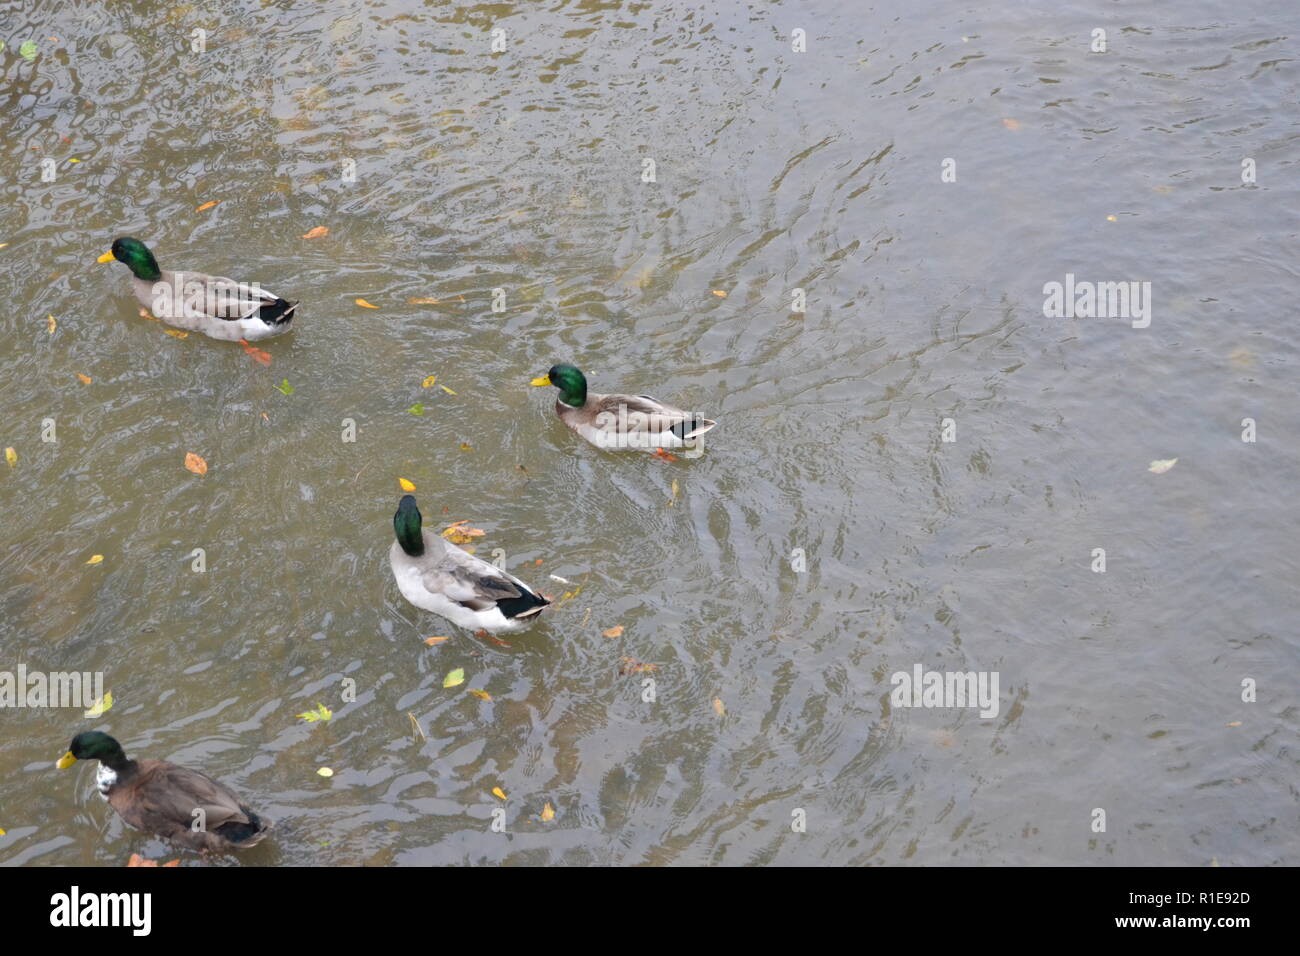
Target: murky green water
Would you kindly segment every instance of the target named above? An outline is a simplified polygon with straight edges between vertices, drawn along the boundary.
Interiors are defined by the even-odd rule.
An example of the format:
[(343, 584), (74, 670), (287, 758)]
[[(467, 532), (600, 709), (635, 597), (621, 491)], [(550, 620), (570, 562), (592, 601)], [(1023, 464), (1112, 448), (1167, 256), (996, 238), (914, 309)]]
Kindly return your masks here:
[[(225, 780), (278, 823), (276, 837), (239, 857), (243, 864), (1296, 863), (1297, 601), (1295, 260), (1300, 16), (1286, 5), (1027, 3), (1000, 12), (956, 3), (412, 3), (26, 3), (5, 10), (0, 251), (2, 435), (19, 460), (0, 470), (0, 669), (102, 671), (117, 703), (99, 722), (68, 708), (0, 712), (0, 862), (121, 865), (131, 852), (172, 856), (162, 842), (126, 829), (93, 792), (93, 768), (52, 769), (73, 733), (99, 726), (137, 754), (175, 759)], [(470, 636), (403, 602), (386, 567), (399, 476), (411, 480), (430, 521), (469, 520), (515, 572), (554, 594), (583, 589), (506, 648)], [(93, 260), (121, 233), (146, 238), (164, 266), (230, 274), (304, 301), (295, 333), (268, 343), (269, 369), (233, 345), (172, 337), (137, 315), (123, 267)], [(670, 463), (579, 446), (527, 380), (562, 359), (592, 371), (592, 388), (648, 392), (719, 419), (703, 458)], [(890, 675), (914, 667), (1000, 674), (999, 714), (892, 706)], [(1152, 320), (1044, 317), (1044, 283), (1150, 280)], [(656, 664), (654, 701), (619, 666), (625, 656)], [(336, 712), (323, 726), (295, 718), (320, 701)], [(201, 479), (181, 465), (188, 451), (211, 466)], [(1107, 30), (1108, 52), (1089, 53), (1092, 29)], [(193, 28), (207, 29), (207, 53), (190, 52)]]

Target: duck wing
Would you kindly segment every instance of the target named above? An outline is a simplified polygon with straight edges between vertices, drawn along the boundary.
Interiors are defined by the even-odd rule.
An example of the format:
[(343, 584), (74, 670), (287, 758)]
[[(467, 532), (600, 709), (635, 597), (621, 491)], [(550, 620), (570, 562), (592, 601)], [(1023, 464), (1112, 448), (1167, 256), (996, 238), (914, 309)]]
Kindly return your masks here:
[(140, 830), (188, 842), (196, 818), (195, 809), (203, 810), (203, 829), (210, 835), (226, 824), (255, 824), (234, 793), (228, 788), (200, 772), (161, 761), (142, 761), (136, 775), (123, 785), (115, 786), (109, 793), (109, 802), (128, 824)]

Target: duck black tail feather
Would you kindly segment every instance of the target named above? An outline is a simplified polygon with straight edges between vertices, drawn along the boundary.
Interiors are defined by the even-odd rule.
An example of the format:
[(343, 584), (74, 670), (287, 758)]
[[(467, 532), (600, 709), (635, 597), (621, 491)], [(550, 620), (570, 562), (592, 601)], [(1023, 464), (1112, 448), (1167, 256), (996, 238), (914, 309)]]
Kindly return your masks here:
[(278, 297), (274, 302), (261, 307), (258, 314), (260, 319), (269, 325), (279, 325), (291, 321), (298, 302), (285, 300)]
[(530, 616), (538, 613), (552, 602), (540, 595), (525, 590), (521, 597), (498, 600), (496, 606), (507, 619), (511, 619)]
[(229, 822), (217, 828), (215, 832), (232, 844), (240, 846), (251, 846), (260, 841), (266, 834), (270, 827), (270, 821), (264, 821), (257, 814), (246, 808), (241, 808), (248, 819), (247, 823)]

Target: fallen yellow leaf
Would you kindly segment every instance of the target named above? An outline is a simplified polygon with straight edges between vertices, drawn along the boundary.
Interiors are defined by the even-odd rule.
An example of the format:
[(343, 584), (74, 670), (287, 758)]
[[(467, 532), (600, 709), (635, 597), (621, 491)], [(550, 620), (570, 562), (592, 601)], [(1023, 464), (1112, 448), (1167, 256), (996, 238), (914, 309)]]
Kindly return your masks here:
[(507, 800), (507, 796), (505, 792), (498, 786), (493, 788), (492, 793), (500, 799), (503, 800)]
[(437, 298), (427, 297), (414, 297), (407, 300), (407, 304), (418, 305), (428, 305), (437, 304), (439, 300)]
[(1149, 466), (1149, 472), (1157, 474), (1162, 474), (1168, 472), (1177, 462), (1179, 458), (1175, 458), (1166, 460), (1153, 460)]
[(378, 309), (379, 307), (374, 305), (370, 303), (364, 299), (359, 298), (354, 301), (359, 306), (370, 309)]
[(404, 478), (400, 477), (398, 478), (400, 489), (406, 492), (414, 492), (416, 489), (416, 485)]
[(442, 390), (448, 394), (452, 395), (456, 395), (457, 393), (445, 385), (439, 386)]
[(477, 698), (488, 702), (492, 702), (492, 698), (488, 692), (480, 689), (469, 689), (469, 693)]
[(1002, 123), (1004, 127), (1010, 130), (1018, 130), (1021, 125), (1017, 120), (1009, 118), (1003, 118)]
[(317, 774), (322, 777), (328, 778), (334, 776), (334, 771), (328, 767), (322, 767), (318, 769)]
[(726, 710), (724, 704), (720, 698), (715, 698), (712, 703), (715, 714), (720, 717), (725, 716)]
[(170, 336), (179, 339), (187, 338), (189, 333), (185, 331), (168, 328), (163, 331)]
[(47, 319), (47, 328), (49, 334), (53, 334), (57, 327), (57, 321), (52, 314), (48, 314)]
[(467, 443), (462, 442), (459, 448), (463, 451), (473, 451), (472, 446)]
[(202, 476), (206, 474), (208, 466), (204, 458), (192, 452), (187, 452), (184, 459), (184, 465), (186, 469), (197, 475)]
[(79, 380), (84, 384), (91, 384), (93, 380), (91, 377), (81, 373), (76, 373)]
[(436, 384), (436, 375), (430, 375), (425, 378), (422, 382), (422, 388), (428, 388)]
[(712, 294), (718, 297), (722, 297), (723, 298), (727, 297), (728, 293), (722, 290), (712, 290)]
[(90, 719), (95, 719), (103, 715), (103, 713), (111, 709), (113, 705), (113, 696), (111, 692), (106, 692), (103, 697), (96, 700), (90, 709), (83, 713), (83, 717)]
[(87, 565), (96, 565), (102, 562), (104, 558), (102, 554), (94, 554), (84, 563)]
[(609, 638), (616, 638), (622, 635), (624, 631), (624, 628), (621, 624), (610, 628), (602, 632), (602, 636)]
[(1238, 727), (1242, 725), (1242, 721), (1234, 721), (1227, 724), (1228, 727)]
[(325, 226), (316, 226), (300, 237), (303, 239), (311, 239), (323, 237), (328, 235), (330, 230)]
[(216, 201), (209, 201), (198, 206), (195, 210), (197, 212), (201, 212), (214, 207), (221, 201), (218, 200)]
[(1113, 222), (1117, 221), (1117, 217), (1114, 215), (1109, 215), (1106, 217), (1107, 221)]
[(548, 801), (545, 805), (541, 814), (541, 820), (544, 822), (548, 822), (554, 818), (555, 812), (551, 804)]
[(18, 456), (14, 448), (10, 446), (5, 448), (5, 458), (7, 463), (10, 467), (14, 467), (18, 460)]

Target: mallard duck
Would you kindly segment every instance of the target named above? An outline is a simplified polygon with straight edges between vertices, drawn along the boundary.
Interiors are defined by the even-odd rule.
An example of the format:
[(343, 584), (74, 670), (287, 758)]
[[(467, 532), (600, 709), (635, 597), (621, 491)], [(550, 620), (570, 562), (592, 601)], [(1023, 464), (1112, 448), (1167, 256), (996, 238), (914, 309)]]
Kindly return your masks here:
[[(118, 741), (103, 732), (91, 731), (78, 734), (55, 766), (63, 770), (78, 760), (93, 759), (100, 762), (95, 776), (100, 794), (129, 826), (170, 840), (195, 850), (219, 852), (253, 846), (265, 837), (271, 824), (243, 805), (233, 791), (201, 773), (163, 761), (128, 759)], [(194, 829), (196, 809), (203, 809), (203, 829)]]
[(550, 602), (517, 578), (489, 563), (468, 553), (440, 536), (422, 530), (422, 517), (414, 497), (408, 494), (401, 498), (393, 520), (396, 539), (390, 550), (390, 564), (401, 594), (415, 606), (439, 615), (464, 628), (499, 633), (523, 631)]
[(195, 272), (161, 271), (150, 249), (141, 240), (123, 236), (113, 242), (111, 250), (98, 258), (99, 263), (120, 261), (130, 269), (134, 294), (142, 306), (167, 325), (201, 333), (222, 341), (259, 340), (281, 334), (290, 328), (298, 302), (285, 300), (252, 284)]
[(557, 415), (565, 425), (597, 447), (620, 450), (631, 448), (652, 451), (663, 448), (695, 447), (694, 440), (714, 427), (716, 422), (663, 403), (648, 395), (604, 394), (588, 393), (585, 375), (573, 365), (559, 364), (551, 367), (546, 375), (531, 380), (533, 386), (556, 386), (560, 393), (555, 406)]

